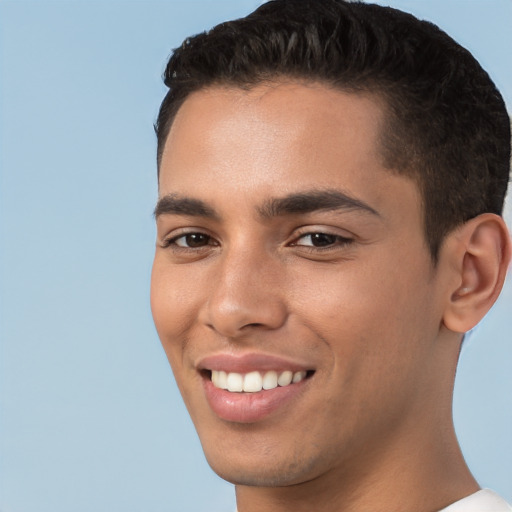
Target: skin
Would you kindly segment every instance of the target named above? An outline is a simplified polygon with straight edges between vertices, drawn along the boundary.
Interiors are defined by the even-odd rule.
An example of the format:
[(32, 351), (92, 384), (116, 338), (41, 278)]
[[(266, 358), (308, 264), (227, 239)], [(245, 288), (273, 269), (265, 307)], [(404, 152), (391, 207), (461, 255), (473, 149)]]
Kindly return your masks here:
[[(379, 149), (379, 130), (383, 123), (383, 109), (377, 98), (332, 90), (320, 84), (282, 83), (243, 89), (215, 87), (192, 94), (181, 107), (168, 136), (160, 168), (156, 250), (150, 298), (156, 327), (211, 467), (222, 477), (236, 484), (239, 511), (373, 510), (394, 512), (438, 510), (478, 489), (464, 462), (454, 434), (451, 416), (453, 380), (463, 331), (479, 320), (500, 291), (490, 281), (500, 281), (505, 272), (480, 272), (483, 262), (468, 255), (471, 243), (495, 247), (506, 238), (499, 221), (488, 215), (448, 236), (434, 268), (424, 236), (420, 195), (415, 182), (384, 167)], [(219, 353), (237, 355), (263, 353), (291, 359), (315, 371), (297, 396), (265, 418), (248, 424), (220, 419), (206, 401), (198, 360)], [(268, 213), (269, 199), (334, 190), (357, 201), (347, 207)], [(165, 202), (170, 195), (202, 202), (183, 209)], [(485, 290), (478, 312), (471, 289)], [(509, 249), (504, 249), (487, 267), (508, 259)]]

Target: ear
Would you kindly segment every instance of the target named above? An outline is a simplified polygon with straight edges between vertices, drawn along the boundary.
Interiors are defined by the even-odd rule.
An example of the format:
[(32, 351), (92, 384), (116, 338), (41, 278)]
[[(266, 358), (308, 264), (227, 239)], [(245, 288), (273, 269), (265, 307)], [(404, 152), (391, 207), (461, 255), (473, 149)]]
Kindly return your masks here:
[(482, 319), (495, 302), (501, 291), (511, 256), (511, 241), (506, 225), (501, 217), (493, 214), (485, 213), (469, 221), (448, 236), (451, 240), (444, 246), (449, 253), (444, 255), (451, 260), (450, 271), (455, 273), (450, 296), (443, 318), (444, 325), (450, 330), (461, 333), (469, 331)]

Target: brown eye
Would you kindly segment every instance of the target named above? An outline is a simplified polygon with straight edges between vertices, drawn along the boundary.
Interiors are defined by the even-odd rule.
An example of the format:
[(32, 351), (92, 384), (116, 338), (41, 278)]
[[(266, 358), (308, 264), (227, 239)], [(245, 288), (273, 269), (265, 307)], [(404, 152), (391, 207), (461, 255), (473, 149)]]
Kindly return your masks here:
[(301, 236), (293, 245), (314, 248), (324, 248), (334, 246), (341, 246), (349, 244), (352, 240), (348, 238), (342, 237), (337, 235), (319, 232), (312, 233), (308, 233)]
[(320, 231), (313, 231), (314, 227), (310, 232), (304, 232), (298, 236), (290, 245), (298, 250), (310, 255), (317, 255), (330, 253), (337, 254), (345, 250), (355, 242), (354, 238), (347, 237), (332, 233)]
[(310, 235), (309, 236), (311, 241), (311, 245), (317, 247), (323, 247), (327, 246), (332, 245), (337, 241), (337, 236), (323, 233), (315, 233)]
[(173, 240), (174, 244), (179, 247), (188, 248), (198, 248), (206, 246), (211, 243), (211, 237), (203, 233), (190, 233), (181, 236)]

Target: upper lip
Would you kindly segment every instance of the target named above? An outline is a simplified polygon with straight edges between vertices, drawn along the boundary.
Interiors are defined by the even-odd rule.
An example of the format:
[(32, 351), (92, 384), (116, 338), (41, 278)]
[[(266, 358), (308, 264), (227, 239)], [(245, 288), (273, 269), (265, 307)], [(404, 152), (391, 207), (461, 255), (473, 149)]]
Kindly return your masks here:
[(209, 355), (200, 359), (196, 365), (198, 370), (214, 370), (241, 373), (247, 373), (253, 371), (283, 371), (290, 370), (294, 372), (299, 371), (310, 371), (315, 369), (309, 365), (298, 362), (290, 358), (270, 354), (260, 353), (249, 353), (237, 355), (226, 353), (220, 353)]

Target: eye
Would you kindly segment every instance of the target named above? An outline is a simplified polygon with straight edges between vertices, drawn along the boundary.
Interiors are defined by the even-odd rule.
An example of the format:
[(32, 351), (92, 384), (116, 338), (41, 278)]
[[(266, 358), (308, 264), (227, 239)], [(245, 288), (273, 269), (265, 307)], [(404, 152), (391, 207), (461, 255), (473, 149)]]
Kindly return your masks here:
[(164, 241), (164, 246), (166, 247), (173, 246), (184, 249), (196, 249), (213, 245), (216, 245), (213, 240), (212, 237), (204, 233), (196, 232), (188, 233), (182, 234), (178, 236), (172, 237)]
[(325, 248), (335, 246), (340, 246), (347, 245), (352, 242), (352, 239), (344, 237), (337, 235), (319, 232), (314, 233), (307, 233), (299, 237), (293, 245), (297, 246), (301, 246), (319, 248)]

